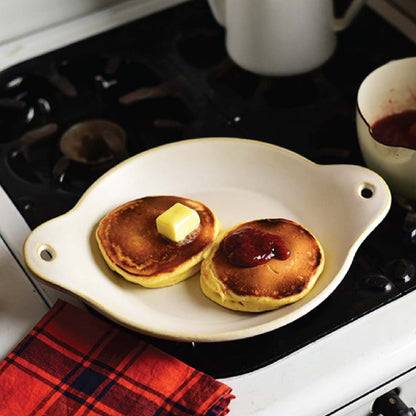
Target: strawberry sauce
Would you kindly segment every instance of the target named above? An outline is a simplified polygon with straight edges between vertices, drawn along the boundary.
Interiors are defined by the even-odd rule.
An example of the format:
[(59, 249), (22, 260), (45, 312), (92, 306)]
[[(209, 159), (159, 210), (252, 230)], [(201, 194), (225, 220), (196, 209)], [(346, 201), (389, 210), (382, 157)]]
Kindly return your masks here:
[(223, 243), (223, 249), (230, 264), (239, 267), (252, 267), (264, 264), (274, 258), (281, 260), (285, 260), (290, 256), (290, 252), (285, 245), (284, 241), (279, 236), (252, 228), (245, 228), (233, 232), (224, 238)]

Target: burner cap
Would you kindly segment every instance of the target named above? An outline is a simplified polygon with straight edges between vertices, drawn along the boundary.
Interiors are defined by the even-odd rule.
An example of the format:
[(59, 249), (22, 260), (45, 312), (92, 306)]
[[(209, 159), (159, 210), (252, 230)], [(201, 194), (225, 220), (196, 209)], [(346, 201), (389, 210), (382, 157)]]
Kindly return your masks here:
[(126, 137), (124, 130), (118, 125), (112, 122), (105, 120), (87, 120), (71, 126), (62, 136), (60, 143), (60, 149), (67, 158), (76, 162), (89, 165), (96, 165), (108, 162), (118, 158), (125, 153)]

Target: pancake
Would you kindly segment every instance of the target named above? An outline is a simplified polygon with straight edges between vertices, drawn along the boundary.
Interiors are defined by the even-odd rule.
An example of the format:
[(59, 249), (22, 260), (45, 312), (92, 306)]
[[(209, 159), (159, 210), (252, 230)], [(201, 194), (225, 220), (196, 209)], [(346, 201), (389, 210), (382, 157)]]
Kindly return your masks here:
[[(280, 219), (262, 219), (240, 224), (222, 233), (208, 251), (202, 263), (200, 280), (201, 288), (204, 294), (213, 301), (229, 309), (250, 312), (258, 312), (272, 310), (297, 301), (309, 293), (323, 270), (324, 262), (324, 255), (320, 242), (305, 228), (294, 221)], [(247, 228), (279, 237), (290, 253), (287, 259), (283, 260), (272, 258), (264, 263), (251, 267), (242, 267), (231, 263), (224, 247), (224, 238)]]
[[(206, 205), (194, 200), (173, 196), (150, 196), (128, 202), (113, 210), (100, 221), (96, 231), (96, 238), (100, 250), (106, 262), (110, 268), (128, 280), (146, 287), (160, 287), (169, 286), (186, 279), (199, 271), (204, 252), (208, 249), (220, 231), (220, 224), (214, 213)], [(197, 211), (200, 218), (200, 225), (183, 240), (177, 243), (170, 240), (158, 233), (156, 223), (157, 217), (178, 202)]]

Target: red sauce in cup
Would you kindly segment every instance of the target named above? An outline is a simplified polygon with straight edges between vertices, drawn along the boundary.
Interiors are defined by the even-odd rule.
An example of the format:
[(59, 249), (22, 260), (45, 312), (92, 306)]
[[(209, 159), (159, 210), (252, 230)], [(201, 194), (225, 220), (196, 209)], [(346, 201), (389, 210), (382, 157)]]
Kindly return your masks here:
[(377, 121), (371, 128), (371, 132), (374, 139), (383, 144), (391, 146), (397, 146), (409, 148), (416, 150), (416, 110), (409, 110), (399, 113), (390, 115)]
[(285, 260), (290, 256), (290, 252), (286, 247), (283, 240), (279, 236), (252, 228), (243, 228), (232, 233), (225, 237), (223, 241), (223, 249), (228, 261), (233, 265), (239, 267), (252, 267), (266, 263), (273, 258)]

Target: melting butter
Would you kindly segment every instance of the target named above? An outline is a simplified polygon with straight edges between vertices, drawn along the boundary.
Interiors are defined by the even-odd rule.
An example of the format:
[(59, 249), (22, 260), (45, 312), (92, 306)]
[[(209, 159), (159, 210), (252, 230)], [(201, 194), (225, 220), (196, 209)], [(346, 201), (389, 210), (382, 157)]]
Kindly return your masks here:
[(158, 232), (169, 239), (175, 242), (179, 242), (186, 238), (186, 236), (196, 229), (200, 223), (200, 219), (198, 212), (180, 203), (176, 203), (156, 218), (156, 224)]

